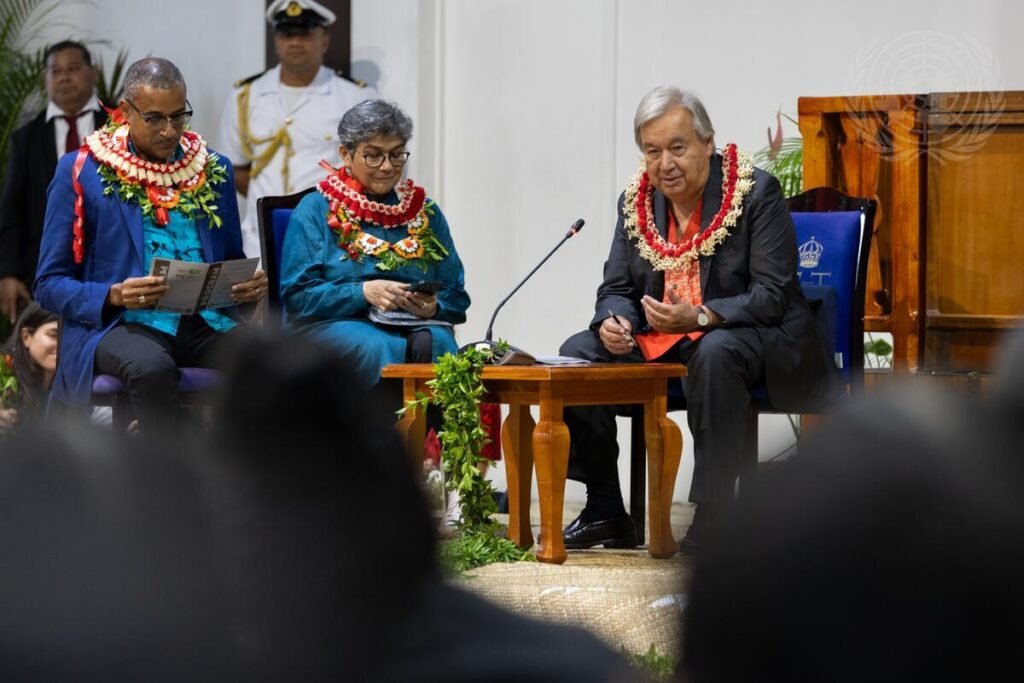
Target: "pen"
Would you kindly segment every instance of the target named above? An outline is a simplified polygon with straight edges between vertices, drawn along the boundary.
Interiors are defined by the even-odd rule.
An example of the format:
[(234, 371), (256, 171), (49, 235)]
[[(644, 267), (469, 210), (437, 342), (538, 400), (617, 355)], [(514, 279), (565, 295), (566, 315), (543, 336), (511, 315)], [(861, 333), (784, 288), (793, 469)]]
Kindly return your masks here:
[(628, 330), (621, 320), (614, 312), (609, 309), (608, 313), (613, 320), (617, 324), (624, 330), (626, 330), (632, 344), (636, 343), (632, 335)]

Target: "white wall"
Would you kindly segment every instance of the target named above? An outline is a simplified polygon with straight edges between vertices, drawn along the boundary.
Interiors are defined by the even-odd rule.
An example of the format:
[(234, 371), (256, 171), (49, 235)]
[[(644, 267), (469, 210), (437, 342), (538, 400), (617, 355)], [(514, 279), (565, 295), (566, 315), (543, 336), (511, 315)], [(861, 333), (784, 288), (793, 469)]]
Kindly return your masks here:
[(86, 41), (93, 50), (95, 56), (111, 66), (119, 49), (128, 49), (128, 63), (148, 56), (163, 57), (171, 60), (180, 68), (188, 84), (188, 96), (196, 114), (192, 125), (216, 147), (221, 112), (234, 80), (262, 71), (264, 62), (264, 21), (262, 0), (182, 0), (171, 4), (146, 0), (97, 0), (93, 2), (72, 0), (59, 3), (58, 11), (46, 16), (46, 27), (40, 34), (40, 42), (49, 42), (69, 37)]
[[(408, 109), (417, 124), (409, 173), (428, 188), (450, 219), (474, 303), (460, 335), (464, 342), (482, 337), (493, 307), (579, 216), (588, 223), (501, 312), (494, 333), (538, 354), (554, 353), (563, 339), (587, 324), (613, 225), (615, 199), (637, 160), (630, 125), (640, 96), (658, 83), (673, 83), (695, 90), (706, 103), (720, 142), (735, 141), (750, 151), (764, 145), (778, 109), (795, 115), (797, 97), (862, 93), (1024, 88), (1024, 51), (1017, 35), (1024, 22), (1024, 6), (1009, 0), (906, 0), (864, 0), (856, 5), (818, 0), (705, 3), (656, 0), (353, 0), (353, 72)], [(109, 56), (124, 44), (133, 59), (152, 54), (175, 60), (188, 78), (196, 128), (216, 142), (218, 117), (233, 80), (263, 69), (263, 0), (180, 0), (172, 6), (147, 0), (97, 0), (94, 11), (75, 3), (62, 3), (73, 20), (62, 25), (51, 17), (53, 39), (69, 35), (110, 40)], [(772, 422), (763, 428), (762, 458), (780, 451), (790, 442), (788, 425)], [(688, 434), (676, 497), (685, 498), (692, 469)]]

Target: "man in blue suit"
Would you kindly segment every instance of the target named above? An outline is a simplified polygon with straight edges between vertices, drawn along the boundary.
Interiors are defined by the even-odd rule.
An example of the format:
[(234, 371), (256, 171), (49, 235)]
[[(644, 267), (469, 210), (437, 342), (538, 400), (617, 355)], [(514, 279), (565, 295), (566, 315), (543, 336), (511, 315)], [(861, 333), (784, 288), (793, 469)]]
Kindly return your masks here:
[[(73, 407), (88, 403), (94, 374), (113, 374), (124, 382), (143, 430), (173, 424), (179, 366), (214, 367), (241, 319), (238, 309), (205, 310), (190, 316), (152, 309), (169, 288), (162, 277), (147, 276), (154, 257), (203, 262), (244, 258), (231, 163), (207, 148), (204, 139), (186, 127), (191, 116), (184, 78), (175, 65), (165, 59), (149, 58), (133, 63), (126, 72), (123, 97), (108, 126), (87, 137), (82, 150), (61, 157), (49, 190), (34, 294), (43, 307), (61, 314), (63, 327), (58, 366), (53, 386), (54, 399)], [(256, 304), (267, 291), (267, 277), (258, 270), (252, 279), (233, 285), (232, 296), (237, 304)]]

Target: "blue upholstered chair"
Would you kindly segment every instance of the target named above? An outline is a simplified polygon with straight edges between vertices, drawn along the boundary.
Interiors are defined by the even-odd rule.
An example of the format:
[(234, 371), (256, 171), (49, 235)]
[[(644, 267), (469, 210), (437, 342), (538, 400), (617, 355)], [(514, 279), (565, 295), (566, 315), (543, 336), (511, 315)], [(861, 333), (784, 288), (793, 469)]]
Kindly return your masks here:
[[(832, 188), (822, 187), (806, 191), (789, 199), (787, 203), (796, 229), (799, 257), (798, 268), (802, 287), (830, 348), (845, 385), (847, 394), (859, 393), (863, 389), (864, 335), (863, 317), (868, 256), (877, 204), (874, 200), (850, 197)], [(645, 520), (646, 480), (646, 459), (642, 406), (632, 411), (631, 440), (631, 513), (634, 520)], [(748, 421), (749, 442), (745, 466), (749, 472), (757, 467), (757, 419), (759, 414), (783, 412), (774, 407), (765, 386), (752, 389), (752, 406)], [(673, 380), (669, 386), (668, 410), (686, 410), (681, 380)], [(637, 523), (641, 543), (644, 537), (643, 523)]]
[[(117, 377), (110, 375), (96, 375), (92, 385), (91, 405), (101, 407), (108, 406), (112, 408), (112, 428), (115, 434), (122, 434), (126, 432), (133, 415), (130, 401), (125, 386)], [(206, 397), (219, 386), (221, 378), (218, 371), (205, 368), (187, 367), (181, 369), (181, 377), (178, 384), (179, 402), (183, 407), (201, 406), (206, 404)]]
[(266, 320), (279, 316), (281, 307), (280, 296), (280, 257), (285, 236), (292, 211), (303, 197), (316, 188), (309, 188), (300, 192), (289, 195), (261, 197), (257, 202), (257, 219), (262, 255), (262, 264), (269, 281), (269, 287), (266, 299), (268, 310), (264, 310)]

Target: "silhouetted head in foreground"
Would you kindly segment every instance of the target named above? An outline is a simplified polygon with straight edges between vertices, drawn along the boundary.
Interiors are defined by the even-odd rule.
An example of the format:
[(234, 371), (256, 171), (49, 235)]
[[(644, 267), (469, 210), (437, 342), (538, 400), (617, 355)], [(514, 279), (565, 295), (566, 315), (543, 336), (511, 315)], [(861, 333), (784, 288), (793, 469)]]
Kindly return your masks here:
[(434, 560), (434, 533), (424, 497), (393, 428), (395, 418), (375, 408), (341, 356), (305, 338), (256, 336), (239, 345), (214, 417), (213, 449), (220, 456), (222, 488), (217, 495), (218, 546), (222, 549), (238, 620), (242, 656), (270, 678), (309, 680), (343, 673), (356, 680), (365, 667), (377, 666), (376, 654), (421, 588), (437, 578)]
[(921, 389), (874, 395), (810, 435), (797, 458), (760, 476), (698, 560), (685, 622), (685, 650), (681, 670), (690, 681), (771, 680), (996, 680), (1021, 667), (1015, 654), (1022, 635), (1020, 621), (1024, 600), (1024, 463), (1019, 456), (1020, 423), (1009, 421), (1003, 408)]
[(239, 623), (245, 624), (242, 654), (250, 669), (271, 680), (464, 681), (579, 681), (632, 680), (633, 674), (619, 657), (583, 630), (529, 620), (500, 609), (439, 579), (434, 559), (435, 533), (417, 477), (422, 475), (398, 444), (393, 415), (372, 404), (372, 395), (351, 379), (345, 360), (308, 340), (261, 338), (240, 347), (217, 417), (219, 450), (231, 465), (226, 481), (244, 480), (231, 499), (222, 497), (220, 546), (228, 551), (230, 575)]
[(0, 678), (7, 680), (208, 680), (230, 672), (231, 636), (223, 581), (211, 540), (208, 511), (200, 482), (185, 461), (170, 453), (147, 448), (80, 425), (50, 424), (45, 432), (28, 430), (2, 445), (0, 462)]
[(127, 680), (204, 680), (228, 673), (237, 680), (363, 680), (365, 671), (381, 665), (377, 652), (423, 588), (436, 582), (434, 535), (425, 501), (393, 429), (393, 422), (372, 409), (341, 358), (304, 339), (255, 337), (239, 344), (216, 410), (212, 435), (162, 444), (153, 439), (118, 439), (74, 425), (51, 426), (49, 433), (26, 434), (6, 445), (0, 464), (0, 670), (48, 680), (101, 678)]

